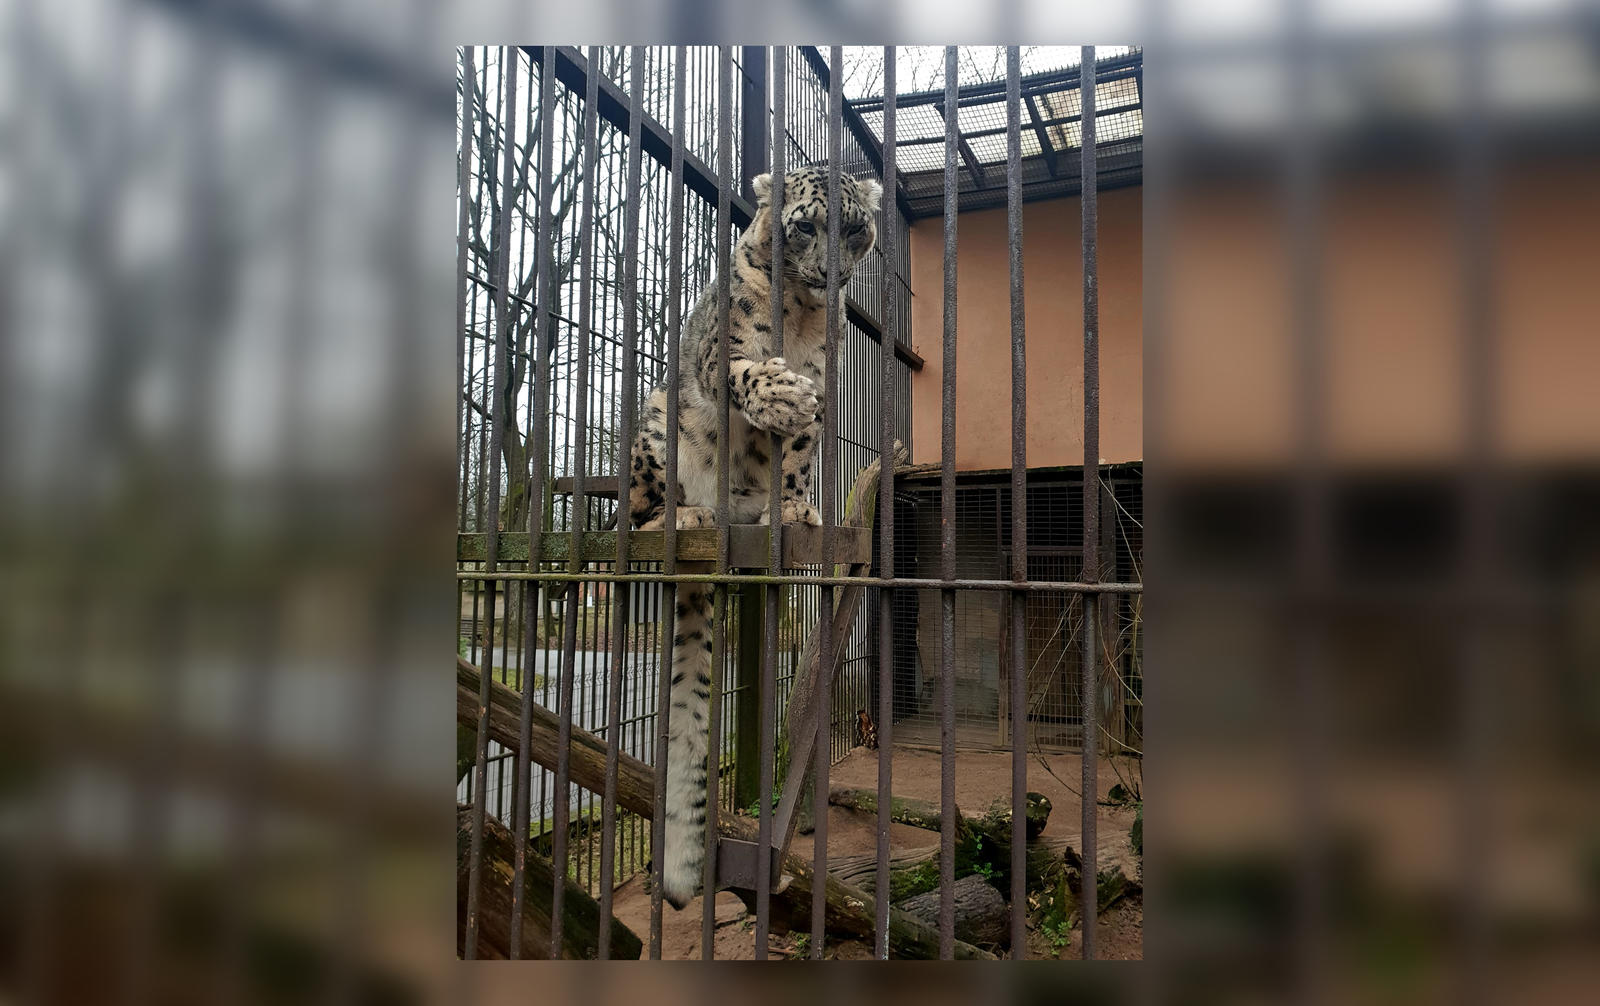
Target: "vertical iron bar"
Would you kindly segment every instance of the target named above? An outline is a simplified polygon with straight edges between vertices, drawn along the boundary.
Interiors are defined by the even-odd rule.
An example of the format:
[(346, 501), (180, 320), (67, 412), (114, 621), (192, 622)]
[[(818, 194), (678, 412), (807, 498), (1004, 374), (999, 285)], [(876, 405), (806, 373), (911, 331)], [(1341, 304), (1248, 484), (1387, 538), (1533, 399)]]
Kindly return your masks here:
[[(883, 254), (882, 309), (883, 328), (880, 343), (880, 480), (878, 514), (880, 524), (879, 575), (886, 580), (894, 579), (894, 526), (895, 358), (892, 346), (897, 333), (898, 277), (896, 178), (896, 51), (893, 45), (884, 47), (883, 198), (881, 241)], [(892, 600), (894, 588), (886, 586), (879, 591), (879, 667), (876, 882), (875, 907), (875, 956), (882, 961), (888, 959), (889, 871), (892, 782), (894, 645)]]
[[(1006, 55), (1007, 185), (1007, 220), (1009, 257), (1012, 412), (1011, 476), (1012, 578), (1020, 584), (1028, 580), (1027, 527), (1026, 346), (1022, 252), (1023, 232), (1020, 128), (1020, 47), (1008, 46)], [(1019, 590), (1010, 596), (1010, 629), (1011, 633), (1010, 696), (1012, 775), (1011, 898), (1011, 941), (1013, 958), (1020, 960), (1026, 957), (1025, 909), (1026, 905), (1026, 801), (1027, 779), (1026, 746), (1026, 656), (1025, 615), (1027, 594)]]
[[(576, 354), (572, 356), (576, 387), (572, 402), (572, 494), (569, 509), (569, 572), (575, 575), (582, 573), (581, 536), (587, 529), (588, 507), (584, 505), (586, 487), (589, 341), (592, 312), (593, 275), (593, 222), (598, 144), (598, 119), (597, 110), (600, 46), (589, 46), (584, 102), (582, 204), (579, 235), (581, 276)], [(552, 959), (560, 959), (570, 817), (570, 756), (574, 679), (577, 672), (576, 653), (577, 623), (582, 611), (583, 582), (575, 580), (570, 584), (564, 609), (562, 672), (560, 687), (560, 715), (552, 849), (553, 887), (550, 931)]]
[[(765, 613), (760, 705), (760, 770), (757, 860), (757, 913), (754, 954), (757, 960), (766, 960), (770, 920), (771, 864), (773, 825), (770, 795), (774, 788), (774, 766), (780, 586), (770, 585), (765, 588)], [(772, 48), (773, 124), (771, 142), (772, 162), (769, 217), (771, 231), (769, 297), (773, 346), (772, 357), (781, 357), (784, 352), (783, 268), (785, 235), (783, 222), (787, 149), (787, 50), (781, 45)], [(768, 511), (770, 518), (769, 572), (776, 576), (782, 569), (782, 531), (781, 510), (783, 447), (780, 435), (770, 435), (770, 477)]]
[[(477, 448), (477, 462), (478, 487), (473, 504), (477, 530), (484, 531), (484, 480), (487, 463), (486, 455), (488, 434), (485, 422), (480, 421), (478, 425)], [(489, 48), (485, 47), (482, 80), (484, 114), (480, 132), (482, 149), (493, 157), (501, 152), (501, 147), (491, 146), (493, 133), (488, 113)], [(492, 212), (495, 190), (491, 174), (495, 164), (480, 159), (480, 191), (487, 190), (491, 201), (485, 212)], [(483, 375), (478, 382), (481, 388), (487, 386), (491, 355), (488, 351), (488, 330), (486, 324), (484, 337), (485, 355)], [(475, 588), (475, 606), (479, 601), (484, 587), (481, 581)], [(491, 261), (484, 267), (492, 272), (495, 264)], [(476, 623), (474, 629), (476, 646)]]
[[(504, 111), (501, 116), (502, 144), (502, 176), (497, 229), (495, 270), (497, 286), (494, 298), (496, 329), (490, 402), (492, 448), (489, 459), (485, 573), (491, 575), (497, 571), (499, 539), (498, 515), (500, 500), (501, 455), (498, 447), (504, 435), (505, 411), (503, 394), (506, 360), (506, 342), (510, 335), (507, 308), (514, 159), (512, 155), (511, 125), (515, 118), (516, 81), (519, 65), (516, 49), (502, 48), (501, 62)], [(469, 874), (463, 956), (469, 960), (476, 959), (479, 924), (480, 892), (487, 775), (488, 711), (493, 677), (494, 581), (490, 581), (480, 688), (477, 747), (475, 762), (475, 787), (469, 855)]]
[(1482, 0), (1463, 4), (1459, 28), (1461, 109), (1456, 135), (1458, 168), (1455, 205), (1463, 299), (1461, 349), (1467, 451), (1461, 474), (1463, 521), (1461, 568), (1466, 584), (1465, 631), (1458, 635), (1455, 659), (1458, 681), (1458, 786), (1454, 795), (1458, 839), (1456, 850), (1457, 952), (1461, 965), (1461, 1002), (1472, 1004), (1485, 1001), (1495, 951), (1482, 864), (1496, 861), (1495, 832), (1483, 826), (1483, 801), (1493, 790), (1487, 774), (1497, 753), (1490, 664), (1494, 642), (1486, 586), (1496, 581), (1503, 567), (1496, 521), (1504, 470), (1493, 440), (1498, 411), (1495, 391), (1496, 337), (1493, 271), (1497, 137), (1486, 91), (1490, 71), (1487, 9)]
[[(1099, 582), (1099, 382), (1097, 232), (1097, 174), (1095, 124), (1095, 46), (1083, 46), (1080, 58), (1081, 128), (1081, 196), (1084, 364), (1083, 381), (1084, 435), (1082, 480), (1083, 502), (1083, 583)], [(1082, 724), (1081, 830), (1082, 886), (1086, 894), (1080, 899), (1083, 930), (1082, 957), (1093, 960), (1096, 942), (1097, 897), (1090, 893), (1097, 885), (1098, 707), (1098, 647), (1099, 593), (1085, 593), (1082, 600), (1083, 622), (1080, 708)]]
[[(724, 576), (729, 572), (729, 495), (728, 476), (730, 465), (728, 400), (729, 396), (731, 274), (731, 219), (729, 195), (732, 183), (732, 46), (719, 46), (717, 121), (718, 167), (717, 229), (715, 236), (717, 259), (718, 383), (717, 497), (716, 522), (718, 533), (717, 574)], [(720, 581), (714, 584), (714, 602), (712, 683), (708, 712), (709, 730), (703, 912), (702, 925), (702, 958), (714, 958), (718, 791), (720, 784), (721, 711), (726, 652), (727, 583)]]
[[(469, 413), (468, 409), (469, 385), (464, 376), (467, 370), (468, 283), (467, 277), (471, 255), (470, 241), (471, 167), (473, 151), (472, 130), (475, 70), (472, 46), (462, 46), (460, 121), (460, 151), (458, 165), (458, 271), (456, 292), (457, 318), (457, 363), (456, 367), (458, 432), (457, 441), (457, 468), (461, 478), (461, 509), (457, 527), (464, 528), (465, 498), (467, 479), (468, 444), (465, 430), (469, 429)], [(456, 619), (459, 626), (460, 597), (458, 592)]]
[[(687, 124), (687, 47), (675, 46), (674, 71), (669, 84), (674, 90), (674, 103), (670, 175), (670, 230), (666, 349), (666, 439), (663, 571), (669, 577), (677, 574), (677, 545), (676, 512), (678, 465), (679, 383), (685, 193), (683, 170)], [(652, 823), (652, 870), (650, 959), (661, 959), (663, 921), (662, 872), (664, 868), (667, 752), (669, 733), (672, 640), (676, 631), (677, 584), (669, 579), (662, 587), (663, 628), (660, 643), (656, 725), (654, 813)]]
[[(842, 46), (831, 46), (828, 107), (828, 166), (826, 277), (826, 325), (823, 379), (823, 428), (821, 450), (821, 518), (823, 525), (823, 570), (834, 574), (837, 473), (839, 451), (836, 395), (839, 324), (842, 306), (839, 284), (840, 198), (842, 146)], [(815, 861), (814, 878), (827, 877), (828, 777), (832, 751), (832, 695), (834, 586), (821, 586), (818, 617), (819, 655), (817, 674), (815, 769), (813, 808)], [(825, 941), (826, 883), (813, 883), (810, 957), (822, 960)]]
[(1329, 486), (1327, 479), (1324, 367), (1327, 339), (1322, 323), (1321, 262), (1323, 180), (1317, 159), (1320, 146), (1313, 108), (1318, 53), (1312, 10), (1307, 2), (1289, 3), (1287, 79), (1290, 129), (1284, 167), (1293, 347), (1297, 463), (1294, 475), (1294, 648), (1295, 787), (1292, 799), (1298, 827), (1293, 911), (1295, 988), (1299, 1001), (1309, 1004), (1327, 1001), (1324, 988), (1330, 965), (1325, 953), (1328, 917), (1324, 870), (1325, 858), (1327, 723), (1324, 713), (1327, 681), (1327, 633), (1313, 600), (1322, 597), (1331, 573)]
[[(529, 325), (532, 335), (530, 343), (534, 369), (534, 389), (531, 409), (532, 429), (524, 452), (533, 465), (528, 490), (529, 571), (541, 569), (544, 498), (547, 475), (547, 452), (545, 446), (549, 439), (553, 306), (546, 302), (552, 255), (551, 233), (552, 165), (554, 153), (554, 68), (548, 58), (540, 67), (540, 136), (536, 252), (536, 277)], [(512, 816), (513, 845), (512, 912), (510, 927), (509, 955), (512, 960), (520, 958), (527, 850), (531, 820), (531, 761), (529, 756), (534, 699), (532, 662), (537, 642), (538, 596), (549, 587), (529, 581), (523, 595), (522, 701), (516, 781)]]
[[(641, 156), (641, 131), (644, 46), (632, 46), (630, 64), (628, 155), (624, 207), (624, 232), (622, 258), (622, 286), (624, 334), (620, 429), (617, 441), (616, 572), (628, 572), (630, 523), (626, 515), (629, 502), (630, 472), (628, 457), (634, 434), (637, 387), (637, 291)], [(628, 624), (629, 584), (617, 582), (609, 593), (611, 626), (613, 636), (607, 697), (606, 761), (602, 807), (602, 839), (600, 873), (600, 911), (598, 960), (609, 960), (615, 866), (617, 778), (619, 760), (622, 676)]]
[[(957, 226), (959, 179), (957, 171), (959, 138), (958, 111), (959, 88), (957, 46), (945, 47), (945, 153), (944, 166), (943, 325), (941, 465), (941, 577), (947, 581), (955, 579), (955, 437), (957, 326)], [(953, 898), (955, 837), (954, 734), (954, 627), (955, 591), (947, 587), (941, 590), (941, 828), (939, 931), (940, 959), (954, 959), (954, 902)]]

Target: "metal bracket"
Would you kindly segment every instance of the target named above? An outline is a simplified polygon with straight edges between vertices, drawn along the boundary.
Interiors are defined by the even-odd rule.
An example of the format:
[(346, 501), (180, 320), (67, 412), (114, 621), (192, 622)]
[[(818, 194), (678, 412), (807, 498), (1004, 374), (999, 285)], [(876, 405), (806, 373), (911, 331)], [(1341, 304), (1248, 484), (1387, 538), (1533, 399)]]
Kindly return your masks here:
[[(719, 836), (717, 850), (717, 866), (716, 875), (720, 886), (753, 891), (757, 888), (757, 881), (759, 866), (758, 843)], [(793, 878), (782, 873), (781, 851), (774, 847), (771, 859), (771, 890), (775, 893), (781, 892)]]

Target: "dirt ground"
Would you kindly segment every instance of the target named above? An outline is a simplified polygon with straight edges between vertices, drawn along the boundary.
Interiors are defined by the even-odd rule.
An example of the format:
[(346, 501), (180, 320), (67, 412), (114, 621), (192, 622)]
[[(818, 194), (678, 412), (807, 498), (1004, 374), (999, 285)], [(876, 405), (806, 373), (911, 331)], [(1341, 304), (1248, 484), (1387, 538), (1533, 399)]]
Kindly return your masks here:
[[(1050, 798), (1053, 809), (1044, 836), (1064, 839), (1079, 848), (1081, 804), (1074, 792), (1082, 773), (1076, 754), (1058, 754), (1028, 759), (1028, 788)], [(956, 763), (956, 805), (964, 814), (981, 815), (996, 797), (1010, 793), (1011, 759), (1009, 752), (959, 752)], [(1142, 959), (1142, 902), (1127, 898), (1100, 915), (1097, 956), (1102, 959)], [(717, 959), (753, 958), (754, 918), (735, 895), (724, 890), (717, 895), (714, 953)], [(937, 751), (897, 748), (893, 760), (894, 793), (899, 796), (939, 802), (940, 760)], [(876, 817), (832, 806), (828, 808), (828, 858), (870, 854), (876, 849)], [(1097, 818), (1097, 844), (1101, 866), (1117, 862), (1131, 878), (1138, 865), (1127, 842), (1134, 815), (1132, 808), (1100, 806)], [(703, 899), (697, 898), (681, 912), (664, 908), (662, 957), (666, 959), (699, 959)], [(617, 917), (648, 943), (650, 897), (642, 874), (617, 888), (614, 904)], [(878, 752), (858, 748), (830, 771), (830, 784), (876, 788)], [(1057, 948), (1030, 928), (1029, 958), (1077, 958), (1081, 949), (1081, 930), (1075, 927), (1067, 945)], [(923, 848), (937, 843), (937, 833), (897, 823), (891, 825), (890, 842), (895, 850)], [(1100, 759), (1099, 795), (1102, 799), (1122, 779), (1138, 780), (1138, 764)], [(871, 958), (871, 946), (849, 941), (826, 945), (825, 957), (844, 959)], [(768, 945), (773, 958), (801, 956), (793, 935), (772, 936)], [(792, 851), (810, 857), (815, 851), (812, 835), (799, 835)]]

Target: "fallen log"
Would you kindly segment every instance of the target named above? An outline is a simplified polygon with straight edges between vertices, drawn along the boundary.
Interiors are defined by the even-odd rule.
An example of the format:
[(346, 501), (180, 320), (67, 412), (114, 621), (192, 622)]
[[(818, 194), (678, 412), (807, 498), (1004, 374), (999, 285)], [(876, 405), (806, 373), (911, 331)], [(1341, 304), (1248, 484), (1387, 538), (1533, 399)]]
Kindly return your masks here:
[[(513, 841), (511, 832), (495, 818), (485, 816), (484, 827), (477, 956), (483, 960), (509, 959), (511, 913)], [(550, 863), (531, 848), (527, 850), (520, 953), (521, 959), (551, 959), (550, 921), (554, 874)], [(599, 905), (570, 878), (565, 881), (561, 959), (595, 959), (599, 944)], [(457, 832), (457, 951), (464, 952), (468, 867), (472, 809), (468, 805), (458, 805)], [(614, 918), (611, 923), (610, 955), (612, 959), (640, 959), (643, 942), (626, 926)]]
[[(875, 912), (872, 896), (829, 875), (825, 880), (827, 910), (824, 924), (829, 935), (864, 940), (873, 939)], [(813, 881), (812, 865), (796, 855), (785, 855), (781, 864), (790, 881), (771, 895), (772, 931), (809, 931)], [(638, 759), (619, 752), (617, 787), (619, 805), (649, 820), (653, 815), (654, 771)], [(597, 737), (575, 726), (571, 728), (570, 777), (572, 782), (594, 792), (604, 792), (605, 744)], [(891, 907), (889, 931), (890, 953), (909, 959), (938, 958), (938, 933), (919, 920)], [(520, 693), (492, 681), (488, 731), (489, 737), (510, 751), (519, 751)], [(529, 757), (549, 769), (556, 766), (558, 719), (548, 710), (534, 702)], [(458, 722), (478, 723), (479, 669), (458, 657)], [(757, 838), (756, 822), (723, 814), (717, 821), (720, 835), (752, 842)], [(955, 947), (956, 959), (992, 959), (994, 955), (958, 940)], [(754, 893), (738, 891), (741, 898), (753, 905)]]
[[(890, 809), (890, 820), (936, 832), (942, 831), (941, 807), (931, 802), (910, 798), (891, 796)], [(829, 804), (870, 814), (876, 814), (878, 809), (878, 793), (873, 789), (834, 786), (829, 791)], [(954, 815), (958, 842), (967, 825), (967, 819), (958, 812)]]
[[(957, 880), (951, 887), (954, 909), (954, 931), (956, 938), (983, 947), (1009, 946), (1008, 906), (1005, 899), (983, 876), (971, 875)], [(934, 927), (938, 924), (942, 887), (905, 900), (899, 907), (904, 911)]]
[[(856, 885), (868, 894), (875, 891), (877, 862), (875, 853), (864, 853), (858, 855), (831, 858), (829, 865), (830, 873), (846, 883)], [(940, 847), (935, 845), (891, 853), (890, 862), (891, 877), (897, 872), (930, 861), (935, 861)]]
[[(996, 885), (1009, 890), (1011, 865), (1012, 811), (1010, 797), (998, 797), (982, 817), (955, 814), (955, 877), (986, 871)], [(938, 847), (902, 854), (891, 861), (890, 897), (893, 902), (931, 890), (939, 883)], [(1050, 885), (1062, 866), (1062, 848), (1029, 840), (1026, 853), (1027, 873), (1026, 889), (1031, 893)], [(894, 821), (936, 832), (942, 828), (939, 806), (932, 802), (895, 796), (891, 798), (890, 817)], [(878, 805), (876, 790), (836, 786), (830, 790), (829, 804), (876, 815)], [(1028, 792), (1025, 833), (1038, 837), (1043, 831), (1051, 809), (1050, 801), (1040, 793)], [(871, 889), (875, 889), (875, 864)]]

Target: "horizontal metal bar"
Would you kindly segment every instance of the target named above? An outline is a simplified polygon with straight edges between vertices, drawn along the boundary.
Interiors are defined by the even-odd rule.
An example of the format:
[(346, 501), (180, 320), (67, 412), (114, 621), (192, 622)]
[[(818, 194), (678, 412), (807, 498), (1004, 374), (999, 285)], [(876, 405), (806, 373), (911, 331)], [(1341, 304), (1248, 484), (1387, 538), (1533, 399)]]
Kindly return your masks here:
[[(771, 529), (764, 525), (733, 525), (729, 527), (730, 566), (756, 569), (768, 565)], [(823, 528), (809, 525), (786, 525), (782, 537), (784, 566), (791, 567), (823, 563)], [(681, 561), (711, 561), (717, 558), (718, 531), (714, 527), (678, 530), (676, 557)], [(840, 527), (836, 529), (838, 545), (835, 561), (847, 563), (870, 561), (872, 532), (868, 528)], [(581, 533), (579, 561), (609, 562), (615, 560), (617, 531), (590, 531)], [(631, 558), (640, 561), (659, 561), (665, 557), (665, 530), (639, 530), (630, 533)], [(499, 561), (528, 561), (529, 536), (527, 532), (501, 532)], [(544, 532), (542, 536), (543, 560), (565, 562), (571, 559), (571, 532)], [(486, 557), (486, 536), (481, 533), (464, 533), (457, 536), (457, 561), (483, 561)]]
[[(1081, 114), (1039, 119), (1034, 125), (1038, 127), (1047, 128), (1079, 122), (1083, 119)], [(1005, 135), (1007, 129), (1002, 126), (962, 132), (963, 140)], [(1142, 109), (1142, 100), (1109, 107), (1096, 115), (1101, 118), (1114, 114)], [(898, 146), (911, 147), (943, 143), (943, 136), (928, 136), (899, 141)], [(1042, 149), (1048, 149), (1056, 153), (1062, 153), (1066, 150), (1058, 149), (1052, 144), (1042, 144)], [(987, 166), (999, 168), (1003, 165), (1003, 161), (981, 162)]]
[[(866, 308), (849, 295), (845, 295), (844, 301), (847, 318), (881, 346), (884, 336), (879, 322), (869, 314)], [(911, 347), (897, 339), (891, 339), (894, 355), (914, 371), (922, 371), (925, 361)]]
[(523, 580), (565, 582), (648, 583), (685, 583), (855, 586), (888, 588), (1017, 591), (1033, 593), (1130, 594), (1142, 593), (1143, 584), (1122, 582), (1089, 583), (1068, 581), (1032, 581), (905, 578), (890, 579), (860, 576), (820, 576), (800, 574), (672, 574), (652, 573), (618, 574), (599, 571), (576, 573), (561, 571), (524, 572), (500, 570), (492, 573), (484, 571), (457, 571), (456, 578), (462, 581), (490, 581)]

